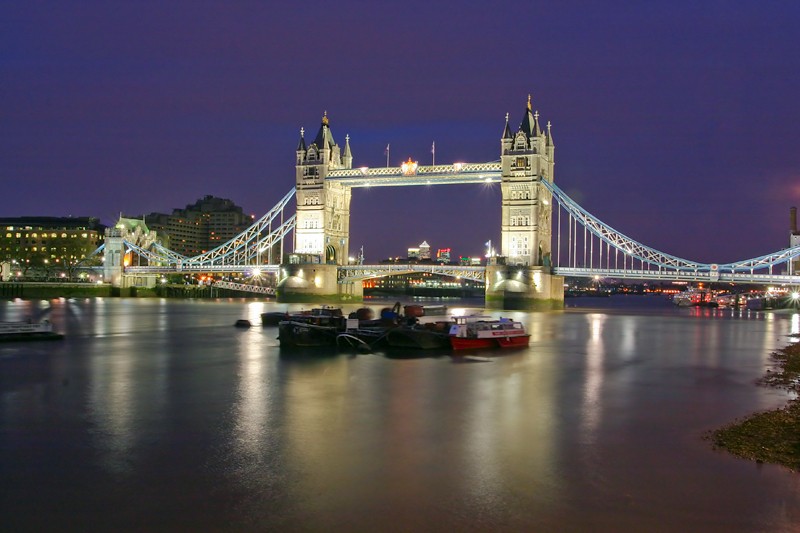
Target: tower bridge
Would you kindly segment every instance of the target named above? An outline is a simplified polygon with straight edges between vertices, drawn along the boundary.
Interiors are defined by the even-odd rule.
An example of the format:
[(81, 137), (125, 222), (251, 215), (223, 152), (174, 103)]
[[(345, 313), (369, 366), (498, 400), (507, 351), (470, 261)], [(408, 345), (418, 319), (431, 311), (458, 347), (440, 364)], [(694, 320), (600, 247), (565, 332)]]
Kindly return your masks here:
[[(362, 280), (419, 271), (485, 282), (487, 306), (510, 308), (556, 307), (563, 305), (563, 280), (565, 276), (800, 285), (800, 243), (791, 240), (790, 247), (760, 257), (724, 264), (692, 262), (651, 248), (606, 225), (571, 199), (554, 182), (555, 146), (549, 121), (543, 129), (529, 98), (517, 130), (512, 130), (507, 113), (500, 141), (500, 160), (491, 162), (422, 166), (410, 160), (397, 167), (354, 167), (349, 135), (341, 148), (335, 141), (326, 113), (315, 137), (308, 145), (303, 128), (295, 151), (295, 185), (268, 213), (231, 241), (196, 257), (184, 257), (154, 242), (145, 246), (127, 240), (123, 232), (112, 229), (105, 237), (105, 278), (122, 284), (157, 274), (181, 272), (258, 273), (273, 275), (279, 301), (359, 300), (363, 297)], [(352, 188), (494, 183), (501, 187), (501, 240), (499, 256), (490, 258), (486, 266), (474, 267), (451, 265), (349, 265), (351, 192)], [(121, 259), (127, 254), (136, 254), (146, 265), (128, 266)]]

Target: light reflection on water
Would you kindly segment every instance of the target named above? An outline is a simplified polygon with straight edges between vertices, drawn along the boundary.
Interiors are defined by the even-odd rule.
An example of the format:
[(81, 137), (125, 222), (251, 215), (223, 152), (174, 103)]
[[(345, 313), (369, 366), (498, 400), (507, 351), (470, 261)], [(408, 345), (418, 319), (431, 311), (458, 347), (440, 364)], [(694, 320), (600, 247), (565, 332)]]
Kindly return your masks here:
[[(0, 511), (16, 529), (53, 529), (61, 518), (86, 529), (409, 530), (625, 530), (790, 531), (800, 520), (800, 481), (778, 467), (754, 465), (710, 449), (702, 433), (754, 411), (781, 406), (786, 393), (755, 386), (773, 351), (800, 330), (800, 315), (672, 308), (650, 300), (591, 302), (592, 308), (549, 313), (488, 312), (523, 320), (532, 338), (528, 349), (451, 356), (440, 352), (405, 359), (394, 354), (289, 354), (278, 349), (275, 327), (261, 328), (259, 313), (300, 307), (256, 301), (190, 301), (98, 299), (0, 302), (0, 320), (47, 315), (67, 337), (62, 343), (5, 345), (0, 350), (0, 411), (3, 472), (15, 491), (0, 503)], [(247, 330), (232, 327), (242, 317), (254, 325)]]

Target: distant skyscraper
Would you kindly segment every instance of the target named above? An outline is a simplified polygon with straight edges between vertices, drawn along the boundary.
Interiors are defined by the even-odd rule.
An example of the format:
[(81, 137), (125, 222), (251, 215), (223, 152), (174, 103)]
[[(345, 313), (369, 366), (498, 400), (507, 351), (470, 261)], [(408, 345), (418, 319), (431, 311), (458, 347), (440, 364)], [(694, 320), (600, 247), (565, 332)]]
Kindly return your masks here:
[(419, 254), (420, 260), (431, 260), (431, 248), (429, 244), (424, 240), (419, 246)]

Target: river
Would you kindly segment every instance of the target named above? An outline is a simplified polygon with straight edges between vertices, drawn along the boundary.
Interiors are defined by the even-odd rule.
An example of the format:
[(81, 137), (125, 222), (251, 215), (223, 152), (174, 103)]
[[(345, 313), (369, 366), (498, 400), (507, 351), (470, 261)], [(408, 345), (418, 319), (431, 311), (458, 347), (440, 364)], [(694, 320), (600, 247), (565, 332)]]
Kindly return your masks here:
[[(532, 336), (528, 349), (452, 356), (448, 353), (290, 354), (279, 350), (276, 327), (260, 327), (260, 312), (287, 309), (283, 304), (241, 300), (97, 299), (0, 302), (0, 320), (47, 317), (67, 337), (61, 341), (0, 344), (0, 529), (7, 531), (233, 530), (244, 531), (617, 531), (788, 532), (800, 528), (800, 476), (778, 466), (752, 463), (712, 449), (704, 434), (747, 414), (784, 405), (788, 394), (754, 384), (770, 365), (769, 354), (800, 332), (800, 314), (677, 308), (659, 298), (626, 296), (604, 299), (568, 300), (564, 312), (490, 312), (521, 319)], [(239, 318), (249, 319), (257, 326), (240, 330), (232, 325)], [(370, 302), (376, 310), (392, 302)], [(453, 311), (464, 303), (448, 302)]]

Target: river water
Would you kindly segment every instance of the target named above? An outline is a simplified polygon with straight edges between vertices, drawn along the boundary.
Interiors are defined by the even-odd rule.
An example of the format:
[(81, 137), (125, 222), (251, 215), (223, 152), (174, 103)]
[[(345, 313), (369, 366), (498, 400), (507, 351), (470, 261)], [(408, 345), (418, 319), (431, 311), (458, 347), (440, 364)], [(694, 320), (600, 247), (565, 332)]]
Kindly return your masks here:
[[(275, 328), (258, 325), (260, 312), (287, 309), (287, 305), (241, 300), (104, 299), (0, 302), (0, 321), (47, 316), (66, 337), (64, 341), (0, 344), (0, 529), (7, 531), (99, 530), (382, 531), (618, 531), (788, 532), (800, 530), (800, 476), (776, 465), (758, 465), (712, 449), (703, 435), (741, 416), (785, 405), (787, 394), (754, 384), (769, 366), (770, 352), (791, 342), (790, 334), (800, 332), (800, 315), (675, 308), (660, 298), (630, 297), (569, 301), (565, 311), (541, 313), (490, 312), (523, 320), (532, 336), (529, 348), (505, 352), (474, 352), (458, 358), (447, 353), (289, 354), (279, 350)], [(244, 330), (232, 327), (236, 319), (248, 318), (258, 326)], [(392, 303), (371, 302), (376, 309)]]

